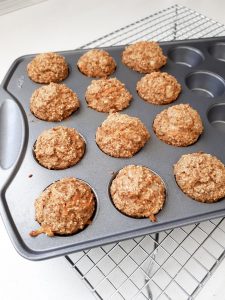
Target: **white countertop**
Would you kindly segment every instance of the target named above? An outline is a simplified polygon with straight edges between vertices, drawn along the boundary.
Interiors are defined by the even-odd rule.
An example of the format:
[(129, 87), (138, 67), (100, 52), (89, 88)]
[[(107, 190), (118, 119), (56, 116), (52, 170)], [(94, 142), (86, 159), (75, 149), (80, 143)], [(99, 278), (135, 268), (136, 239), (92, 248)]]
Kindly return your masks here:
[[(111, 1), (99, 0), (66, 1), (50, 0), (0, 17), (0, 81), (2, 79), (14, 59), (24, 54), (73, 49), (114, 30), (153, 13), (158, 10), (172, 5), (176, 3), (192, 8), (221, 23), (225, 23), (225, 1), (221, 0), (196, 0), (183, 1), (163, 0), (152, 1), (146, 0), (115, 0)], [(31, 300), (50, 299), (59, 300), (64, 299), (69, 300), (94, 299), (84, 284), (63, 257), (41, 262), (28, 261), (18, 255), (12, 245), (0, 218), (0, 300), (7, 300)], [(224, 261), (198, 296), (197, 300), (225, 299), (224, 289), (225, 281), (225, 261)]]

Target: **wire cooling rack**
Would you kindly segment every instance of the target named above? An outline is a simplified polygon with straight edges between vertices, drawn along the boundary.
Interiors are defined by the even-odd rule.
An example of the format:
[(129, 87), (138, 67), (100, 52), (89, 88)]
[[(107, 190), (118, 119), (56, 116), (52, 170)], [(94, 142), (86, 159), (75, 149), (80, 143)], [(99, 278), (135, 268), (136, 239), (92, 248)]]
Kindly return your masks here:
[[(112, 299), (116, 300), (123, 299), (143, 299), (160, 300), (169, 299), (176, 300), (193, 299), (225, 256), (225, 219), (216, 219), (167, 231), (140, 237), (84, 251), (66, 256), (67, 261), (71, 264), (74, 269), (87, 284), (94, 295), (100, 299)], [(225, 26), (218, 23), (194, 11), (182, 6), (175, 5), (147, 17), (100, 38), (83, 46), (83, 48), (124, 44), (131, 43), (143, 39), (156, 40), (160, 41), (221, 36), (225, 34)]]

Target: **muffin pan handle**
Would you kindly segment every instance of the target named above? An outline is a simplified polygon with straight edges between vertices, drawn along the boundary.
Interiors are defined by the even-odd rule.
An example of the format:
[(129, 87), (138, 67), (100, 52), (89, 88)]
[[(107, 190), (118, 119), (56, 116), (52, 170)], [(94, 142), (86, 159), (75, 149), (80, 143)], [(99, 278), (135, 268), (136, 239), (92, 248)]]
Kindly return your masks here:
[(26, 145), (27, 135), (28, 130), (25, 114), (20, 104), (8, 93), (0, 86), (0, 186), (1, 190), (4, 185), (10, 182), (10, 177), (11, 179), (18, 169), (18, 165), (22, 162), (22, 156), (24, 156), (23, 152)]

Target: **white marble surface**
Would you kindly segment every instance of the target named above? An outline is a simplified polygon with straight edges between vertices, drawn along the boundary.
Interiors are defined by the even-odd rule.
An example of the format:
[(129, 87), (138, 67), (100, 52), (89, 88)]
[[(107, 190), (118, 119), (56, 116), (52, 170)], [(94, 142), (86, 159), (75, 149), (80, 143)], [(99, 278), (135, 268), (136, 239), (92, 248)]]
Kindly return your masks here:
[[(200, 0), (196, 1), (192, 0), (181, 1), (167, 0), (152, 1), (148, 0), (115, 0), (111, 1), (99, 0), (66, 1), (52, 0), (5, 15), (0, 16), (0, 81), (15, 58), (26, 53), (34, 53), (52, 50), (52, 51), (72, 49), (103, 35), (131, 22), (176, 3), (184, 5), (197, 10), (207, 16), (225, 24), (225, 0)], [(0, 218), (0, 300), (7, 300), (40, 300), (50, 299), (59, 300), (63, 299), (70, 300), (93, 299), (93, 297), (63, 257), (41, 262), (34, 262), (28, 261), (19, 256), (13, 248)], [(225, 260), (198, 296), (197, 300), (220, 300), (225, 299), (224, 291), (225, 279)]]

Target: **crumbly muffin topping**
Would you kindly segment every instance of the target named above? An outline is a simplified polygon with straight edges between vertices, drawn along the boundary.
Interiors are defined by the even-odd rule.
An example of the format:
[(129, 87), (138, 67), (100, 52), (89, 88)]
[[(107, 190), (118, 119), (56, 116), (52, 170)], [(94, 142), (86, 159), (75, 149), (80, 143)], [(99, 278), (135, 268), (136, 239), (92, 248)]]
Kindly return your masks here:
[(176, 100), (179, 95), (181, 91), (181, 85), (177, 82), (176, 78), (169, 74), (165, 72), (153, 72), (150, 74), (148, 74), (143, 77), (137, 82), (137, 86), (136, 88), (138, 93), (140, 97), (150, 103), (159, 105), (166, 104), (170, 103)]
[(192, 144), (196, 142), (203, 131), (203, 125), (200, 116), (197, 111), (192, 108), (189, 104), (178, 104), (180, 105), (175, 105), (168, 108), (159, 113), (155, 118), (153, 125), (154, 132), (156, 133), (157, 137), (166, 143), (176, 146), (187, 146)]
[(149, 73), (153, 71), (158, 70), (164, 65), (165, 65), (167, 60), (166, 56), (164, 56), (161, 48), (158, 43), (151, 41), (140, 41), (126, 47), (122, 54), (122, 62), (127, 66), (132, 69), (141, 73)]
[(162, 208), (165, 201), (166, 193), (164, 184), (160, 177), (147, 168), (142, 166), (129, 165), (120, 170), (115, 178), (112, 182), (110, 189), (112, 200), (115, 205), (119, 210), (127, 215), (134, 217), (148, 217), (152, 222), (156, 220), (155, 216)]
[(87, 225), (91, 223), (91, 219), (95, 209), (95, 198), (91, 188), (87, 184), (80, 180), (75, 178), (64, 178), (52, 184), (46, 189), (42, 193), (35, 201), (35, 212), (36, 220), (41, 226), (40, 228), (30, 233), (30, 235), (34, 237), (42, 233), (52, 236), (56, 234), (63, 235), (73, 234), (82, 229)]
[(147, 129), (143, 123), (138, 118), (129, 116), (125, 114), (113, 113), (108, 116), (108, 117), (97, 130), (96, 135), (96, 142), (101, 150), (107, 154), (116, 157), (131, 157), (141, 149), (149, 139), (150, 135)]
[(80, 105), (79, 100), (75, 92), (74, 92), (64, 84), (50, 83), (49, 85), (43, 86), (35, 90), (32, 95), (30, 101), (30, 109), (33, 114), (38, 118), (42, 120), (49, 121), (61, 121), (68, 117), (79, 108)]
[(42, 83), (59, 82), (63, 80), (68, 76), (69, 70), (68, 65), (64, 57), (56, 53), (43, 53), (38, 55), (27, 65), (27, 69), (28, 75), (33, 82)]
[(225, 167), (223, 163), (218, 159), (214, 156), (201, 152), (182, 155), (178, 162), (174, 166), (174, 172), (177, 183), (183, 192), (187, 194), (190, 197), (198, 201), (203, 202), (215, 202), (224, 197), (225, 197)]
[(88, 51), (80, 57), (77, 63), (77, 65), (80, 71), (85, 75), (89, 77), (97, 77), (102, 78), (106, 77), (110, 75), (115, 71), (116, 67), (116, 63), (114, 59), (109, 55), (109, 53), (103, 50), (97, 49), (93, 49)]
[(84, 154), (85, 148), (85, 143), (83, 139), (77, 131), (73, 128), (69, 128), (61, 126), (59, 126), (46, 130), (38, 137), (34, 147), (34, 151), (36, 158), (41, 165), (49, 169), (64, 169), (72, 166), (76, 164), (80, 161)]
[(129, 92), (125, 87), (125, 85), (115, 78), (108, 78), (110, 79), (105, 79), (93, 80), (87, 89), (85, 96), (88, 106), (100, 112), (115, 112), (120, 111), (129, 106), (132, 96)]

